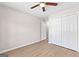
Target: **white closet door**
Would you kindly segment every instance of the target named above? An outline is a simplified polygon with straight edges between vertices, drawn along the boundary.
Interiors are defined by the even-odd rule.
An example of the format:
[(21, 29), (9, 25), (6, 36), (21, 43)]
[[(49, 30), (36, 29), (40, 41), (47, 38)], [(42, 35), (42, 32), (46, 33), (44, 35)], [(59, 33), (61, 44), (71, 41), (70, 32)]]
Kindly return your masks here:
[(75, 50), (77, 50), (77, 17), (74, 13), (74, 15), (70, 15), (62, 17), (62, 46)]
[(52, 18), (52, 22), (51, 31), (52, 43), (57, 45), (61, 45), (61, 21), (60, 17), (58, 17), (53, 19)]
[(78, 13), (78, 53), (79, 51), (79, 11)]

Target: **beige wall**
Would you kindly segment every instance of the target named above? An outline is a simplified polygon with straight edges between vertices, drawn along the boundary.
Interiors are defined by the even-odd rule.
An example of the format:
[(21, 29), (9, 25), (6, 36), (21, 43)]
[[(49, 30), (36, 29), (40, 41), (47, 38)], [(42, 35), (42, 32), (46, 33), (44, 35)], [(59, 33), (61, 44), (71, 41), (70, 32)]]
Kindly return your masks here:
[(0, 52), (4, 52), (9, 50), (14, 49), (18, 47), (21, 47), (32, 43), (40, 41), (40, 19), (29, 14), (25, 14), (15, 10), (13, 10), (9, 8), (4, 6), (0, 6)]

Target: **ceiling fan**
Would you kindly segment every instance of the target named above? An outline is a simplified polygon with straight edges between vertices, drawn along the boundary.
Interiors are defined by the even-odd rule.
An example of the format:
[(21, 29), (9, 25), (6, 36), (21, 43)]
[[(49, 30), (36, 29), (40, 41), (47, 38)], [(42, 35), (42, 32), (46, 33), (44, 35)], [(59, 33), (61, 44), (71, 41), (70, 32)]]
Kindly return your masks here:
[(42, 9), (44, 13), (46, 11), (45, 8), (46, 5), (53, 6), (57, 6), (58, 4), (59, 3), (49, 2), (41, 2), (37, 4), (36, 5), (31, 7), (30, 9), (32, 9), (38, 6), (40, 6)]

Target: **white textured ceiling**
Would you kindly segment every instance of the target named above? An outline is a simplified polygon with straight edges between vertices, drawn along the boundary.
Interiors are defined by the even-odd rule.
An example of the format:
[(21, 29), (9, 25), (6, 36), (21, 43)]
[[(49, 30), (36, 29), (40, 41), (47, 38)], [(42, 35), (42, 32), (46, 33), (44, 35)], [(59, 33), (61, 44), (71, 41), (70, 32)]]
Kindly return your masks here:
[(46, 12), (43, 12), (41, 8), (40, 6), (39, 8), (39, 6), (33, 9), (31, 9), (29, 8), (37, 4), (39, 2), (0, 2), (0, 4), (7, 6), (11, 8), (13, 8), (19, 11), (21, 11), (25, 13), (29, 13), (36, 16), (43, 18), (47, 18), (50, 14), (52, 14), (62, 11), (69, 9), (73, 9), (77, 7), (79, 7), (79, 2), (58, 2), (58, 6), (46, 6)]

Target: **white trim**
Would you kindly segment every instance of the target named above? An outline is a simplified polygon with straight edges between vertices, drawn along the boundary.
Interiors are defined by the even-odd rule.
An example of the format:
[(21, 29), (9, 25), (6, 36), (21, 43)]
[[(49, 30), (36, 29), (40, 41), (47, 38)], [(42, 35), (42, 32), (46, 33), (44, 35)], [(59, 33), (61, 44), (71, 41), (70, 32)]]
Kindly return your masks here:
[(40, 39), (42, 40), (46, 40), (48, 38), (44, 37), (46, 38)]
[(47, 42), (50, 44), (52, 44), (52, 42)]
[(26, 44), (19, 46), (11, 48), (1, 51), (0, 50), (0, 54), (3, 53), (13, 50), (19, 48), (32, 44), (39, 42), (41, 41), (39, 39), (38, 41), (32, 42), (28, 44)]

